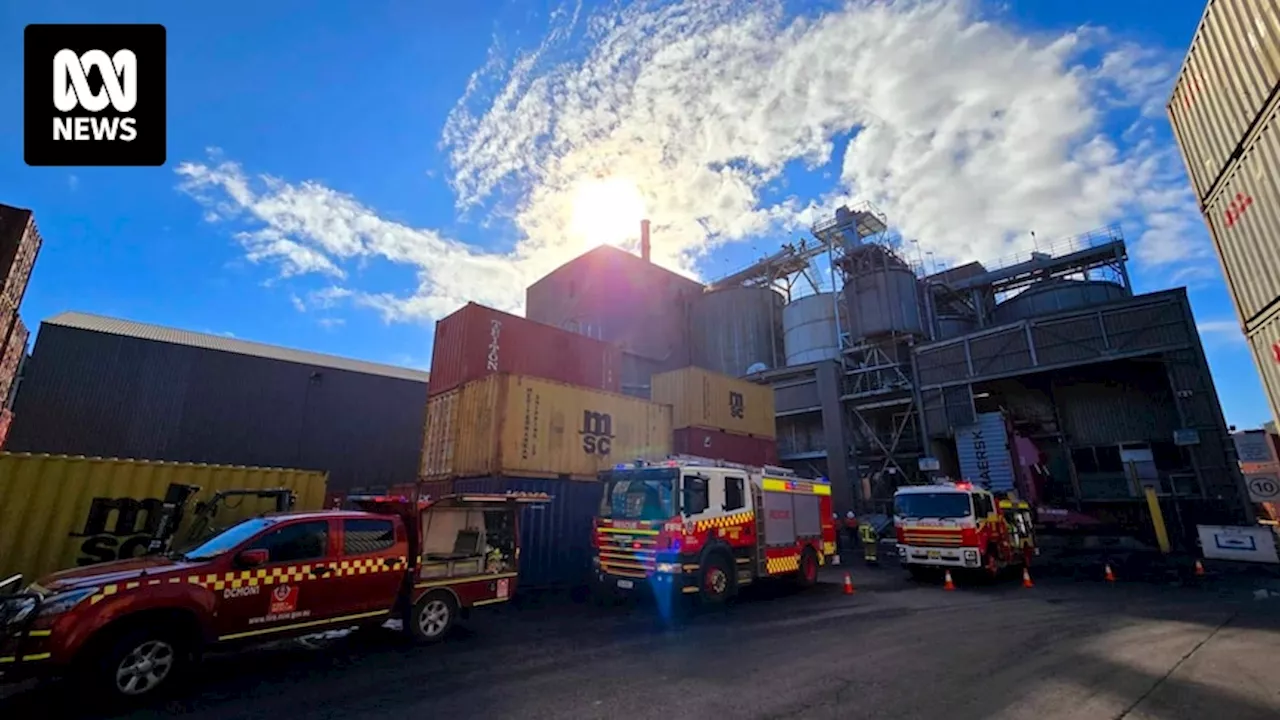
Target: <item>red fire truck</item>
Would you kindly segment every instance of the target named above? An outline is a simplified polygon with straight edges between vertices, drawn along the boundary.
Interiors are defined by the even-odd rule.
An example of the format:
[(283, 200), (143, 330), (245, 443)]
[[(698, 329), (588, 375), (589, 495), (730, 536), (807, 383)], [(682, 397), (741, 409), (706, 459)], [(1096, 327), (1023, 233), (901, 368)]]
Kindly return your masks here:
[(152, 697), (190, 665), (202, 649), (262, 642), (402, 618), (406, 632), (421, 643), (441, 640), (458, 617), (475, 608), (508, 601), (516, 590), (519, 552), (518, 506), (548, 501), (548, 495), (466, 494), (414, 501), (403, 497), (348, 498), (364, 511), (325, 511), (270, 514), (246, 520), (185, 551), (98, 564), (54, 574), (0, 599), (0, 670), (6, 679), (43, 674), (74, 674), (117, 700)]
[(900, 487), (894, 496), (894, 519), (900, 563), (916, 577), (931, 569), (980, 570), (993, 578), (1009, 566), (1029, 566), (1033, 556), (1037, 554), (1030, 504), (1012, 497), (999, 497), (988, 491), (966, 482)]
[(593, 564), (597, 592), (609, 593), (651, 590), (661, 597), (696, 595), (703, 603), (721, 603), (736, 594), (740, 588), (764, 577), (790, 577), (807, 586), (816, 583), (818, 569), (836, 553), (836, 532), (831, 507), (831, 487), (827, 482), (801, 478), (786, 468), (768, 466), (760, 468), (679, 455), (662, 462), (623, 464), (601, 474), (605, 494), (595, 523)]

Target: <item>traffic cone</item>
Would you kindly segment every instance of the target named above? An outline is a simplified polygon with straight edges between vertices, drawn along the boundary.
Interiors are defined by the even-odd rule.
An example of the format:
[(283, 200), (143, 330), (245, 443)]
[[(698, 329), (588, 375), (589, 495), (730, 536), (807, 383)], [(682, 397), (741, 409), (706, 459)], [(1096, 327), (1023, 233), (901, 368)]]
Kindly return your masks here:
[(1105, 566), (1105, 573), (1104, 578), (1107, 582), (1112, 583), (1116, 582), (1116, 578), (1108, 562)]
[(943, 590), (948, 591), (954, 591), (956, 588), (951, 575), (949, 569), (945, 571)]
[(1205, 570), (1201, 561), (1198, 558), (1195, 562), (1194, 571), (1195, 576), (1201, 577), (1205, 575)]
[(856, 592), (852, 582), (850, 573), (846, 572), (844, 576), (843, 591), (844, 595), (852, 595)]
[(1022, 584), (1023, 588), (1033, 588), (1034, 586), (1028, 568), (1024, 567), (1023, 573)]

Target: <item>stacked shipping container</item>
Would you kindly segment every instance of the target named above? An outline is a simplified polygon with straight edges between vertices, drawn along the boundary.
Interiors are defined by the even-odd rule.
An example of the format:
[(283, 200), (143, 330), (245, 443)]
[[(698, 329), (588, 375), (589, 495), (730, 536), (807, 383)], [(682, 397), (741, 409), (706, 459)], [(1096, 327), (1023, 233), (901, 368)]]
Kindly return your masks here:
[(12, 417), (10, 409), (12, 394), (26, 351), (28, 332), (19, 315), (20, 307), (42, 242), (31, 211), (0, 204), (0, 429), (0, 447), (2, 449)]
[(696, 367), (688, 367), (652, 376), (652, 395), (654, 402), (669, 404), (673, 409), (673, 446), (676, 451), (716, 459), (757, 465), (778, 463), (774, 400), (772, 388)]
[(1275, 417), (1280, 421), (1280, 239), (1280, 190), (1277, 186), (1277, 173), (1280, 169), (1280, 97), (1280, 3), (1276, 0), (1209, 0), (1176, 83), (1167, 111), (1218, 255), (1242, 327), (1252, 348)]
[(420, 471), (423, 492), (434, 495), (456, 492), (544, 491), (554, 498), (548, 506), (526, 508), (521, 517), (522, 545), (521, 571), (523, 587), (574, 586), (588, 579), (592, 519), (598, 509), (602, 490), (596, 479), (599, 471), (624, 460), (661, 457), (671, 453), (671, 408), (621, 394), (622, 354), (616, 345), (471, 303), (437, 323)]

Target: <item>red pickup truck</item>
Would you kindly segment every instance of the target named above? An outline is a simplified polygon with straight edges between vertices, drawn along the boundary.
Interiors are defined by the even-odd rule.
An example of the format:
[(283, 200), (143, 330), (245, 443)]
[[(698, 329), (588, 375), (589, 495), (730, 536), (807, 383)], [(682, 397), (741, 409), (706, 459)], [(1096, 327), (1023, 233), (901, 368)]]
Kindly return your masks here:
[(421, 643), (441, 640), (459, 617), (474, 608), (509, 601), (516, 589), (519, 552), (519, 509), (523, 504), (546, 502), (549, 496), (471, 494), (416, 501), (403, 498), (352, 498), (361, 511), (328, 511), (273, 514), (247, 520), (186, 551), (106, 563), (56, 573), (0, 599), (0, 672), (7, 678), (49, 674), (73, 674), (120, 701), (153, 696), (180, 676), (206, 648), (268, 641), (402, 618), (406, 632)]

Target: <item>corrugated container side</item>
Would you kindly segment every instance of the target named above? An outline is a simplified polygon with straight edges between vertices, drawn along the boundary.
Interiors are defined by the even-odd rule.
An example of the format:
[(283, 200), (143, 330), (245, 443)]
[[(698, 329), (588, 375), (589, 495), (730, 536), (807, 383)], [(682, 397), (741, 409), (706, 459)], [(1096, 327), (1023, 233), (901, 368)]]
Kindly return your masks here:
[(621, 386), (621, 352), (616, 346), (591, 338), (473, 303), (469, 303), (461, 309), (436, 323), (429, 393), (434, 396), (481, 378), (498, 373), (510, 373), (547, 379), (617, 393)]
[(13, 418), (13, 414), (11, 410), (4, 408), (0, 410), (0, 450), (2, 450), (8, 435), (8, 431), (11, 426)]
[(1276, 313), (1267, 321), (1251, 332), (1248, 337), (1269, 403), (1273, 419), (1280, 425), (1280, 313)]
[(1205, 206), (1206, 220), (1221, 261), (1225, 277), (1242, 323), (1246, 328), (1280, 299), (1280, 106), (1274, 109), (1237, 163), (1223, 180), (1219, 189)]
[(422, 479), (508, 475), (520, 477), (540, 476), (594, 479), (599, 471), (623, 459), (663, 457), (671, 452), (671, 408), (624, 395), (597, 391), (537, 378), (501, 374), (470, 383), (429, 402), (427, 441), (423, 456)]
[(652, 376), (652, 398), (654, 402), (672, 405), (674, 428), (700, 427), (766, 438), (776, 438), (775, 412), (773, 391), (770, 387), (742, 380), (696, 367), (688, 367)]
[(1275, 0), (1210, 0), (1178, 77), (1168, 108), (1171, 123), (1198, 198), (1203, 201), (1214, 189), (1214, 183), (1227, 166), (1251, 127), (1262, 113), (1280, 80), (1280, 8)]
[(673, 433), (673, 452), (757, 466), (767, 464), (777, 465), (779, 462), (777, 441), (771, 438), (762, 438), (736, 434), (718, 430), (699, 428), (678, 428)]
[[(57, 570), (141, 554), (149, 537), (146, 526), (159, 520), (156, 512), (170, 483), (192, 484), (202, 488), (197, 499), (208, 499), (214, 491), (234, 488), (257, 489), (285, 487), (297, 493), (297, 510), (320, 509), (326, 493), (326, 474), (322, 472), (62, 456), (0, 453), (0, 575), (6, 577), (19, 572), (31, 581)], [(225, 506), (217, 521), (220, 528), (274, 507), (267, 502), (248, 501)], [(106, 513), (100, 527), (91, 520), (91, 509), (95, 505), (114, 503), (117, 511)], [(132, 524), (117, 509), (130, 502), (139, 510)]]
[(454, 484), (457, 492), (544, 492), (552, 496), (550, 503), (523, 508), (520, 519), (520, 589), (576, 587), (585, 584), (589, 580), (592, 549), (593, 518), (599, 509), (603, 488), (600, 483), (564, 480), (500, 477), (459, 480)]
[(1015, 481), (1009, 436), (1003, 413), (980, 413), (974, 425), (956, 430), (957, 454), (963, 480), (979, 484), (993, 491), (1013, 490)]
[(17, 376), (22, 359), (25, 354), (29, 333), (25, 325), (20, 319), (16, 317), (0, 355), (0, 407), (4, 407), (7, 403), (9, 395)]
[(25, 231), (19, 238), (14, 255), (7, 265), (7, 271), (0, 280), (3, 284), (0, 293), (16, 307), (21, 304), (39, 251), (43, 241), (37, 230), (33, 219), (29, 219)]

